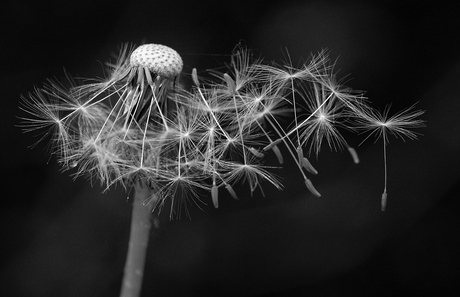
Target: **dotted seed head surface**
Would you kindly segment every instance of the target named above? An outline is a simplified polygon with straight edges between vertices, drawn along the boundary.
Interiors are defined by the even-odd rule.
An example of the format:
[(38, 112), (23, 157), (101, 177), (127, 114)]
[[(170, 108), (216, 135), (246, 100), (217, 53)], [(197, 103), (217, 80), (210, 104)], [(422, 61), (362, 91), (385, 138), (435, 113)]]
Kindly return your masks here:
[(132, 67), (146, 67), (152, 72), (160, 76), (167, 78), (171, 78), (175, 77), (181, 73), (183, 65), (183, 62), (180, 56), (176, 51), (169, 47), (163, 45), (155, 44), (146, 44), (140, 46), (132, 52), (130, 59), (130, 63)]

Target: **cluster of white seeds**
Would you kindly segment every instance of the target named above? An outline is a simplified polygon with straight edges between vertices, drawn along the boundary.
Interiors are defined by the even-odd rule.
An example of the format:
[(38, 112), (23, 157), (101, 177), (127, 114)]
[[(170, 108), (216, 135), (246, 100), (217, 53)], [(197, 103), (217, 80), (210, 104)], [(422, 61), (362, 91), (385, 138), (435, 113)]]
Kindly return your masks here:
[[(308, 190), (315, 196), (321, 196), (307, 175), (318, 173), (306, 157), (311, 154), (318, 155), (325, 141), (331, 149), (347, 148), (355, 163), (359, 162), (358, 155), (339, 132), (343, 128), (383, 139), (384, 167), (384, 189), (381, 199), (381, 208), (385, 211), (387, 199), (386, 143), (390, 135), (402, 138), (415, 139), (418, 135), (411, 129), (423, 126), (423, 120), (418, 118), (424, 113), (411, 107), (389, 116), (389, 107), (382, 113), (372, 108), (362, 94), (339, 84), (332, 70), (326, 52), (322, 51), (298, 68), (289, 65), (266, 64), (261, 60), (252, 60), (248, 50), (241, 48), (233, 54), (227, 72), (209, 71), (215, 80), (200, 80), (195, 69), (190, 72), (195, 86), (187, 90), (175, 82), (183, 67), (182, 57), (173, 49), (159, 44), (144, 44), (131, 52), (129, 45), (124, 46), (115, 65), (110, 64), (110, 76), (95, 83), (74, 85), (66, 91), (60, 83), (54, 83), (36, 91), (23, 101), (22, 109), (31, 116), (24, 119), (23, 130), (34, 132), (45, 127), (44, 136), (52, 134), (56, 152), (64, 168), (78, 168), (74, 176), (85, 175), (98, 179), (108, 188), (117, 183), (129, 188), (139, 181), (148, 186), (155, 192), (155, 205), (161, 208), (165, 199), (171, 199), (171, 216), (178, 215), (186, 200), (198, 197), (198, 189), (209, 191), (214, 205), (218, 207), (218, 188), (225, 188), (233, 198), (237, 197), (232, 185), (240, 181), (246, 182), (252, 192), (261, 187), (264, 180), (281, 190), (282, 185), (263, 163), (264, 154), (274, 153), (282, 165), (283, 156), (279, 147), (292, 156)], [(294, 120), (285, 129), (277, 117), (281, 116)], [(176, 108), (169, 108), (172, 102)]]

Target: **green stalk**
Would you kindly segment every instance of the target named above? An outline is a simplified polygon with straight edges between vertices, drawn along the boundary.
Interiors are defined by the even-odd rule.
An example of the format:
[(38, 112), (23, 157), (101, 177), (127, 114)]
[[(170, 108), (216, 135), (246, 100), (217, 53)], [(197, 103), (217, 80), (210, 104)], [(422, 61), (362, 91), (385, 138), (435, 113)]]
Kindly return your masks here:
[(139, 297), (141, 292), (147, 248), (152, 224), (152, 207), (154, 203), (147, 203), (152, 197), (154, 195), (152, 191), (148, 186), (141, 182), (137, 182), (134, 187), (134, 196), (131, 225), (129, 244), (126, 263), (125, 262), (124, 273), (120, 297)]

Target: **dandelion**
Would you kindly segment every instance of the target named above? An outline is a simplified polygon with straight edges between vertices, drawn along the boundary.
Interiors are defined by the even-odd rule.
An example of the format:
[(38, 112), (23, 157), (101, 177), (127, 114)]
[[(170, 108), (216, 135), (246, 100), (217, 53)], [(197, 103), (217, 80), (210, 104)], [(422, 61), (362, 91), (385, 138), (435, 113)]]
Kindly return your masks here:
[[(403, 112), (387, 119), (387, 112), (382, 116), (373, 111), (362, 94), (345, 87), (337, 81), (325, 50), (313, 56), (301, 67), (297, 68), (288, 63), (281, 65), (263, 63), (263, 59), (254, 59), (248, 50), (240, 47), (234, 52), (227, 72), (209, 71), (211, 78), (199, 77), (196, 68), (190, 73), (194, 85), (188, 90), (178, 83), (183, 67), (182, 58), (176, 51), (164, 45), (147, 44), (136, 47), (123, 45), (116, 61), (108, 64), (109, 72), (106, 78), (82, 81), (76, 81), (68, 76), (69, 85), (52, 81), (22, 99), (21, 109), (28, 115), (22, 117), (22, 126), (25, 132), (42, 132), (39, 141), (50, 139), (53, 145), (52, 152), (64, 169), (72, 170), (74, 177), (87, 176), (92, 181), (99, 181), (106, 191), (117, 184), (134, 191), (133, 210), (130, 240), (121, 296), (139, 296), (148, 237), (152, 221), (157, 222), (152, 213), (170, 207), (169, 215), (171, 219), (188, 213), (188, 204), (202, 205), (204, 197), (209, 196), (215, 208), (219, 207), (219, 191), (225, 189), (233, 199), (239, 199), (233, 185), (240, 183), (248, 185), (251, 195), (258, 189), (263, 195), (265, 183), (282, 190), (282, 185), (274, 170), (285, 163), (285, 155), (290, 156), (304, 180), (305, 187), (316, 197), (322, 196), (308, 176), (319, 174), (309, 159), (311, 154), (318, 156), (325, 142), (332, 151), (347, 148), (356, 163), (360, 162), (356, 150), (350, 146), (341, 133), (343, 129), (354, 132), (364, 130), (383, 137), (385, 164), (385, 199), (386, 195), (386, 150), (387, 134), (415, 138), (410, 129), (419, 126), (421, 112)], [(273, 152), (280, 165), (263, 164), (265, 157)]]
[(368, 136), (363, 141), (374, 135), (377, 139), (382, 138), (383, 146), (384, 174), (384, 188), (381, 200), (381, 210), (385, 212), (387, 201), (387, 178), (388, 174), (387, 165), (387, 145), (389, 142), (388, 136), (392, 135), (403, 140), (406, 138), (413, 140), (417, 138), (417, 133), (411, 130), (415, 128), (419, 128), (424, 126), (424, 121), (418, 118), (425, 112), (421, 110), (414, 110), (415, 105), (410, 107), (397, 113), (392, 116), (389, 116), (390, 106), (386, 107), (382, 114), (381, 113), (371, 108), (366, 109), (362, 115), (356, 118), (359, 123), (358, 128), (364, 132), (368, 132)]

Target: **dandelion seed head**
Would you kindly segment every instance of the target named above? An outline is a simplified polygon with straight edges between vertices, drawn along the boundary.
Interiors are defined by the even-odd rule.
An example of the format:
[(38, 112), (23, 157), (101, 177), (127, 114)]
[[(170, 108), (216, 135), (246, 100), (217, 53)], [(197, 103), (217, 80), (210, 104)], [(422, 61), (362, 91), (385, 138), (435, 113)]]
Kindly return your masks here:
[(180, 215), (190, 201), (199, 202), (202, 191), (208, 193), (215, 207), (218, 207), (218, 192), (224, 187), (235, 200), (237, 195), (233, 188), (235, 183), (248, 183), (251, 194), (268, 183), (278, 189), (282, 189), (282, 184), (272, 171), (275, 167), (265, 163), (267, 154), (275, 154), (280, 164), (284, 163), (283, 151), (294, 160), (307, 188), (314, 196), (321, 196), (307, 175), (318, 173), (306, 156), (312, 153), (319, 154), (324, 139), (331, 149), (347, 147), (356, 164), (360, 161), (341, 133), (341, 129), (366, 132), (384, 138), (385, 144), (389, 135), (414, 139), (417, 135), (411, 130), (423, 124), (418, 118), (423, 112), (410, 109), (389, 117), (387, 109), (382, 115), (371, 108), (361, 94), (341, 85), (334, 75), (324, 52), (312, 56), (309, 62), (299, 68), (289, 65), (266, 64), (262, 59), (253, 59), (249, 50), (240, 48), (234, 53), (227, 72), (209, 71), (213, 79), (199, 78), (195, 68), (191, 74), (194, 86), (187, 90), (175, 81), (183, 69), (183, 60), (175, 50), (160, 44), (147, 44), (134, 48), (129, 45), (124, 45), (115, 64), (109, 64), (110, 73), (106, 78), (76, 83), (69, 77), (70, 86), (51, 81), (43, 88), (39, 88), (22, 101), (21, 109), (27, 113), (22, 126), (25, 132), (43, 132), (39, 140), (50, 139), (54, 145), (53, 151), (64, 169), (73, 169), (76, 177), (86, 175), (92, 180), (99, 180), (106, 190), (116, 184), (128, 188), (141, 182), (155, 193), (155, 206), (159, 211), (168, 199), (172, 202), (170, 216)]
[(133, 51), (130, 57), (130, 65), (133, 67), (143, 67), (147, 68), (154, 73), (165, 78), (173, 78), (177, 76), (181, 73), (183, 66), (183, 62), (181, 56), (176, 51), (169, 47), (158, 44), (146, 44), (140, 46)]

